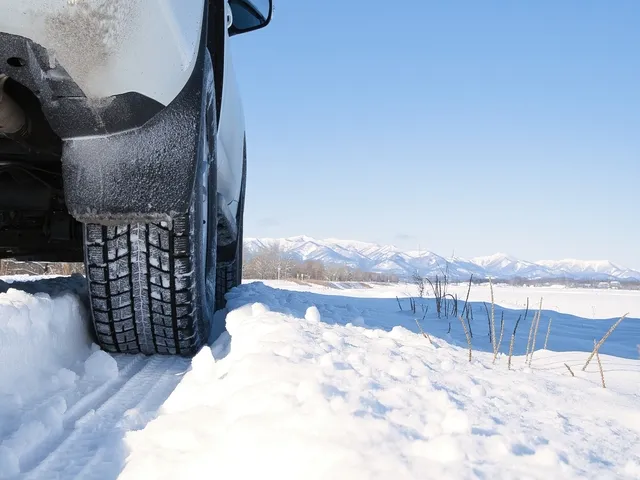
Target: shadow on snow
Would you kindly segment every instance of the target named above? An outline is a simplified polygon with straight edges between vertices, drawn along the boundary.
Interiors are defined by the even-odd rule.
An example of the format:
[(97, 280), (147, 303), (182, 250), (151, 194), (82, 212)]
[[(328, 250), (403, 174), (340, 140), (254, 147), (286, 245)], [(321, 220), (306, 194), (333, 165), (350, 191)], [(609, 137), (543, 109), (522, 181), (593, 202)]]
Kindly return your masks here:
[[(419, 334), (416, 318), (420, 323), (422, 329), (429, 334), (466, 347), (466, 338), (459, 318), (450, 316), (446, 319), (443, 313), (438, 319), (435, 298), (414, 298), (417, 304), (416, 313), (409, 311), (409, 298), (401, 298), (402, 312), (395, 298), (381, 298), (353, 297), (345, 295), (295, 291), (270, 287), (261, 282), (253, 282), (240, 286), (231, 294), (246, 303), (262, 302), (271, 310), (304, 319), (306, 309), (311, 306), (317, 306), (324, 323), (344, 325), (350, 323), (368, 328), (389, 331), (397, 325)], [(543, 348), (550, 318), (552, 323), (546, 350), (561, 352), (576, 351), (589, 352), (593, 351), (593, 339), (599, 340), (619, 318), (596, 320), (560, 313), (542, 308), (534, 349), (539, 350)], [(532, 303), (524, 320), (525, 309), (509, 309), (495, 305), (495, 320), (496, 338), (499, 339), (501, 318), (504, 313), (504, 334), (500, 351), (508, 355), (509, 345), (518, 316), (523, 317), (517, 328), (513, 355), (524, 355), (532, 322), (538, 307)], [(639, 355), (638, 348), (640, 341), (640, 319), (626, 317), (600, 349), (600, 353), (624, 358), (637, 359)], [(468, 302), (472, 307), (473, 317), (471, 321), (472, 345), (474, 350), (492, 352), (489, 331), (489, 323), (483, 302)], [(459, 312), (463, 309), (464, 301), (459, 301)], [(428, 310), (425, 319), (423, 308)], [(489, 312), (492, 307), (488, 301)]]

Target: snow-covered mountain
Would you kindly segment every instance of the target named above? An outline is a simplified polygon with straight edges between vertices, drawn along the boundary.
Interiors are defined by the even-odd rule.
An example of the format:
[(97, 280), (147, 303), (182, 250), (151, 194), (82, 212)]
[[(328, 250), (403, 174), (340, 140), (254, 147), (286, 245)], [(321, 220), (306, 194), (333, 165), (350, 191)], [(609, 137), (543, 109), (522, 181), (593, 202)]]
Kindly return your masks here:
[(498, 253), (490, 256), (476, 257), (471, 259), (471, 263), (475, 264), (483, 268), (487, 274), (495, 277), (506, 278), (517, 277), (532, 279), (549, 278), (562, 276), (552, 269), (542, 265), (517, 259), (505, 253)]
[(573, 259), (558, 260), (560, 261), (542, 260), (535, 263), (552, 270), (565, 272), (570, 275), (578, 274), (586, 277), (595, 278), (601, 278), (606, 279), (610, 277), (614, 277), (618, 279), (638, 279), (639, 272), (633, 270), (628, 268), (618, 266), (609, 261), (603, 260), (597, 261), (588, 261)]
[(328, 264), (338, 264), (360, 269), (364, 271), (390, 273), (406, 276), (410, 276), (417, 271), (422, 275), (434, 275), (448, 271), (449, 278), (468, 279), (471, 274), (476, 278), (487, 278), (508, 279), (516, 277), (528, 279), (548, 279), (559, 278), (602, 281), (611, 280), (640, 280), (640, 272), (619, 266), (607, 261), (589, 261), (569, 259), (556, 261), (547, 260), (532, 262), (518, 259), (503, 253), (469, 259), (457, 257), (446, 258), (430, 251), (404, 251), (392, 245), (379, 245), (374, 243), (330, 238), (321, 240), (306, 236), (296, 236), (285, 238), (247, 238), (244, 243), (246, 253), (249, 258), (267, 248), (277, 246), (281, 251), (300, 261), (315, 260)]

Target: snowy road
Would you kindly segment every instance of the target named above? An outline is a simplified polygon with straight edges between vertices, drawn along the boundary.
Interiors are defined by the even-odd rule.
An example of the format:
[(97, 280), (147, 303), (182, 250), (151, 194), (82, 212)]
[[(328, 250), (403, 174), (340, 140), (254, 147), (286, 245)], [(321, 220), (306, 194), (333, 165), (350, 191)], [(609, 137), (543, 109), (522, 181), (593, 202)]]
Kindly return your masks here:
[(124, 432), (144, 426), (176, 387), (192, 363), (184, 358), (110, 355), (96, 349), (87, 331), (87, 319), (82, 302), (84, 284), (76, 279), (48, 279), (41, 281), (0, 286), (3, 291), (13, 287), (19, 289), (0, 295), (0, 326), (0, 357), (3, 367), (0, 375), (3, 385), (0, 390), (0, 478), (18, 476), (25, 479), (64, 478), (115, 478), (123, 465), (127, 454), (123, 441)]
[[(529, 324), (518, 331), (512, 371), (502, 353), (494, 365), (488, 342), (486, 317), (474, 319), (473, 360), (469, 362), (461, 324), (454, 322), (448, 335), (448, 321), (429, 314), (421, 323), (433, 336), (433, 344), (418, 333), (414, 315), (399, 308), (395, 296), (380, 288), (347, 291), (279, 284), (248, 283), (230, 293), (227, 332), (193, 359), (109, 355), (96, 348), (88, 332), (82, 278), (60, 278), (0, 286), (0, 478), (51, 479), (126, 479), (225, 478), (298, 479), (549, 478), (640, 479), (640, 322), (633, 317), (608, 339), (609, 354), (600, 355), (608, 387), (604, 390), (595, 359), (584, 373), (581, 369), (595, 336), (600, 336), (612, 323), (545, 311), (543, 317), (554, 315), (549, 351), (541, 350), (547, 327), (542, 324), (532, 366), (525, 365), (523, 351)], [(509, 332), (520, 311), (505, 309), (505, 326)]]
[[(24, 478), (49, 478), (51, 472), (59, 473), (66, 478), (104, 478), (106, 468), (113, 464), (114, 454), (119, 454), (117, 446), (122, 428), (130, 429), (143, 425), (149, 415), (153, 415), (179, 383), (181, 376), (189, 367), (189, 362), (184, 360), (159, 358), (149, 359), (138, 357), (115, 356), (119, 375), (99, 385), (76, 385), (76, 389), (87, 392), (68, 406), (61, 419), (56, 419), (62, 428), (53, 430), (31, 446), (31, 451), (21, 459), (21, 470), (30, 473)], [(64, 405), (63, 401), (66, 391), (55, 392), (35, 408), (39, 409)]]

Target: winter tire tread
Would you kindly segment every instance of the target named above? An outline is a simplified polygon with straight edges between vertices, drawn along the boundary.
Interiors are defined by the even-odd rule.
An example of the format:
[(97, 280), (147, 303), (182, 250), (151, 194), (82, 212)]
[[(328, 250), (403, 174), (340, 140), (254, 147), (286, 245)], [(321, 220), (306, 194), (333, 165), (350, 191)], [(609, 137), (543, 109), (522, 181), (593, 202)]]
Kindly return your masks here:
[(173, 219), (170, 227), (166, 222), (112, 226), (85, 224), (86, 265), (93, 322), (98, 341), (106, 351), (117, 353), (172, 354), (191, 356), (197, 352), (205, 336), (196, 297), (195, 272), (192, 261), (193, 253), (188, 214)]

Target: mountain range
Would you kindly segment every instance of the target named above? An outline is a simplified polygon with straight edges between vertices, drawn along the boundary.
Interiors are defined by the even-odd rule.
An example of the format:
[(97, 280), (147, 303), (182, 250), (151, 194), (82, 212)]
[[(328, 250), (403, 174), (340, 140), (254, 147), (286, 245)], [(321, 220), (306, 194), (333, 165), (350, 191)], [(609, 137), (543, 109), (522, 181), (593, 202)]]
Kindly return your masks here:
[(326, 264), (343, 265), (364, 271), (395, 274), (405, 278), (417, 272), (423, 276), (434, 276), (447, 270), (451, 279), (468, 279), (472, 273), (475, 278), (490, 278), (506, 280), (520, 277), (528, 280), (563, 279), (585, 281), (640, 281), (640, 272), (614, 264), (605, 260), (588, 261), (575, 259), (530, 261), (521, 260), (504, 253), (468, 259), (457, 257), (444, 257), (429, 251), (404, 251), (393, 246), (350, 240), (329, 239), (321, 240), (302, 235), (286, 238), (246, 238), (244, 242), (246, 258), (250, 258), (267, 248), (278, 245), (280, 251), (300, 261), (316, 260)]

